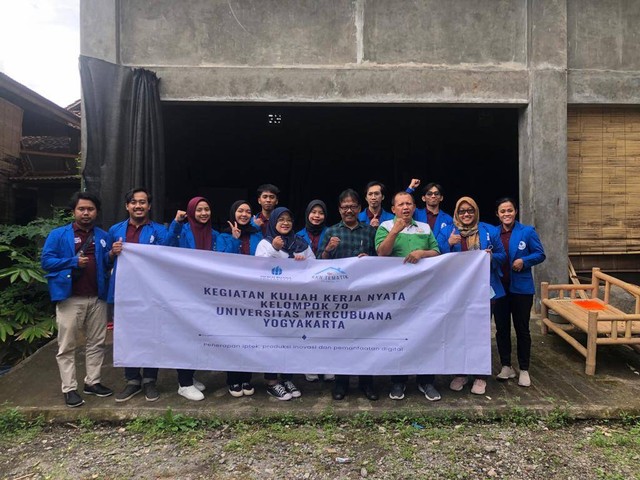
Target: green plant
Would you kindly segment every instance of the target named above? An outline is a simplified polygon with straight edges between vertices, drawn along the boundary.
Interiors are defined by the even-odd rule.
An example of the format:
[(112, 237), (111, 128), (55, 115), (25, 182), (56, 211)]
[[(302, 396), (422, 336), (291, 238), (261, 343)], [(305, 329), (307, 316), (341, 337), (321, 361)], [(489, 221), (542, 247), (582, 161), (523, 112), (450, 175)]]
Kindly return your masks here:
[(0, 412), (0, 447), (7, 443), (15, 442), (16, 438), (27, 441), (31, 438), (36, 436), (42, 429), (44, 422), (43, 417), (39, 416), (33, 420), (28, 420), (24, 414), (15, 408), (9, 407), (5, 407)]
[(49, 299), (44, 272), (40, 266), (40, 253), (45, 238), (52, 229), (69, 222), (70, 218), (61, 211), (57, 211), (52, 219), (37, 219), (26, 225), (0, 225), (0, 363), (13, 363), (29, 355), (55, 333), (54, 308)]
[(566, 409), (558, 406), (551, 410), (545, 420), (546, 426), (550, 428), (561, 428), (566, 426), (571, 423), (574, 419)]
[(510, 411), (506, 413), (502, 420), (520, 426), (530, 426), (536, 424), (538, 421), (538, 417), (533, 413), (528, 410), (524, 407), (518, 405), (512, 406)]
[(26, 417), (20, 412), (14, 408), (7, 408), (0, 413), (0, 434), (5, 435), (16, 431), (25, 428), (28, 424)]
[(162, 416), (156, 417), (140, 417), (134, 420), (128, 425), (128, 429), (135, 433), (140, 433), (153, 436), (162, 436), (187, 433), (192, 432), (200, 428), (205, 426), (205, 422), (196, 418), (181, 414), (174, 414), (171, 408), (167, 408), (166, 412)]

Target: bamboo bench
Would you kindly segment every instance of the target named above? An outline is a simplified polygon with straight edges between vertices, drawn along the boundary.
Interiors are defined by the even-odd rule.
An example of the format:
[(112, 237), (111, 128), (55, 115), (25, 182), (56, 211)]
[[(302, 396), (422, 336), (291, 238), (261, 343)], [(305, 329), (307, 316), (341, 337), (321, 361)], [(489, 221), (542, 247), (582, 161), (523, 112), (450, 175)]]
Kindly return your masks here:
[[(592, 282), (588, 284), (563, 284), (551, 285), (547, 282), (542, 282), (541, 287), (542, 334), (547, 334), (549, 329), (565, 340), (586, 358), (585, 374), (594, 376), (596, 365), (596, 350), (598, 345), (640, 345), (640, 287), (623, 281), (602, 272), (597, 268), (592, 269)], [(635, 312), (629, 315), (609, 304), (611, 285), (619, 287), (635, 297)], [(549, 318), (549, 310), (553, 310), (559, 316), (570, 323), (562, 325), (552, 322)], [(582, 345), (570, 332), (582, 331), (587, 334), (586, 346)], [(589, 296), (585, 299), (577, 298), (576, 295), (584, 292)], [(603, 297), (599, 298), (601, 282), (604, 282)], [(554, 296), (550, 297), (552, 291)]]

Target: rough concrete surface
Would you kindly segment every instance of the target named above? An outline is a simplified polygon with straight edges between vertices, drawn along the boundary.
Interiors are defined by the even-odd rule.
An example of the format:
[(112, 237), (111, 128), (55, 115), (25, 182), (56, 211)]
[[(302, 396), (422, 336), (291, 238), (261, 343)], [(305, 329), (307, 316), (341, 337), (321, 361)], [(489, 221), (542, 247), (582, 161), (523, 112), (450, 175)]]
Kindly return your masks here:
[[(377, 403), (366, 400), (353, 383), (349, 394), (344, 401), (333, 401), (330, 394), (332, 383), (308, 383), (301, 374), (294, 379), (303, 392), (302, 398), (283, 403), (265, 394), (261, 373), (254, 375), (255, 395), (236, 399), (227, 393), (224, 372), (197, 372), (196, 377), (206, 384), (205, 399), (200, 402), (191, 402), (177, 395), (177, 383), (175, 371), (161, 369), (158, 385), (162, 397), (155, 403), (147, 402), (142, 394), (124, 403), (116, 403), (114, 397), (100, 398), (84, 395), (86, 404), (79, 408), (69, 408), (64, 405), (55, 358), (56, 342), (52, 342), (0, 379), (0, 405), (17, 407), (31, 417), (42, 414), (47, 420), (68, 421), (84, 417), (99, 421), (112, 421), (162, 413), (169, 407), (177, 412), (198, 416), (215, 416), (225, 419), (246, 419), (284, 414), (302, 417), (317, 416), (330, 411), (336, 415), (348, 417), (364, 412), (377, 416), (390, 412), (412, 415), (448, 416), (461, 414), (472, 417), (505, 415), (520, 407), (541, 415), (560, 410), (576, 418), (614, 418), (623, 413), (640, 415), (640, 355), (625, 347), (599, 347), (596, 376), (587, 376), (584, 372), (584, 359), (564, 341), (552, 334), (543, 337), (539, 332), (539, 319), (532, 319), (532, 363), (530, 371), (533, 384), (530, 388), (519, 387), (515, 380), (504, 383), (489, 378), (486, 396), (476, 396), (469, 393), (468, 387), (459, 394), (448, 389), (449, 376), (437, 376), (436, 384), (443, 396), (440, 402), (430, 403), (417, 391), (411, 377), (404, 401), (392, 401), (387, 396), (389, 383), (387, 377), (375, 378), (382, 397)], [(112, 345), (110, 336), (102, 383), (117, 391), (124, 387), (123, 370), (112, 366)], [(78, 374), (81, 382), (84, 369), (84, 357), (78, 355)], [(500, 368), (494, 346), (494, 374)]]

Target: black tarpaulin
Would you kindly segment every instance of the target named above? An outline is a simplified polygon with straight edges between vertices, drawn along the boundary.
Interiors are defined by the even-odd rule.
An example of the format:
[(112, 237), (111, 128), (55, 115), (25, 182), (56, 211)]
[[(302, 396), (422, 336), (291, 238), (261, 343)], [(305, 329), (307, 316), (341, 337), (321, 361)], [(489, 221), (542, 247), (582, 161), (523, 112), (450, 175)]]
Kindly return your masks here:
[(80, 56), (80, 65), (86, 138), (85, 163), (83, 174), (86, 189), (99, 194), (102, 200), (101, 224), (105, 227), (109, 227), (126, 216), (124, 208), (124, 195), (130, 189), (137, 186), (143, 186), (150, 190), (153, 197), (152, 217), (155, 211), (160, 217), (164, 209), (164, 191), (165, 179), (164, 142), (161, 106), (159, 92), (159, 80), (154, 72), (142, 69), (133, 69), (86, 56)]

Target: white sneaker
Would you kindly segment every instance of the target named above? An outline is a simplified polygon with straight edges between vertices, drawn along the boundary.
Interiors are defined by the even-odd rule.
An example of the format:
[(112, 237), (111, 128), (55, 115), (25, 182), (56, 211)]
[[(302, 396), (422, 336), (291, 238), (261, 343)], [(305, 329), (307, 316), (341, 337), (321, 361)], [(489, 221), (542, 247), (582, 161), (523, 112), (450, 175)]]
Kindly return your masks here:
[(324, 381), (334, 381), (335, 379), (335, 375), (333, 374), (324, 374)]
[(527, 370), (521, 370), (519, 376), (518, 385), (524, 387), (530, 387), (531, 385), (531, 380), (529, 374)]
[(502, 366), (500, 373), (496, 376), (497, 380), (506, 381), (504, 380), (512, 379), (516, 377), (516, 373), (514, 369), (510, 366)]
[(206, 389), (205, 385), (194, 377), (193, 380), (193, 386), (201, 392), (205, 390)]
[(305, 374), (305, 377), (306, 381), (311, 382), (316, 382), (319, 380), (319, 376), (316, 374)]
[(202, 392), (193, 385), (185, 387), (179, 387), (178, 394), (190, 400), (195, 401), (199, 401), (204, 399)]

